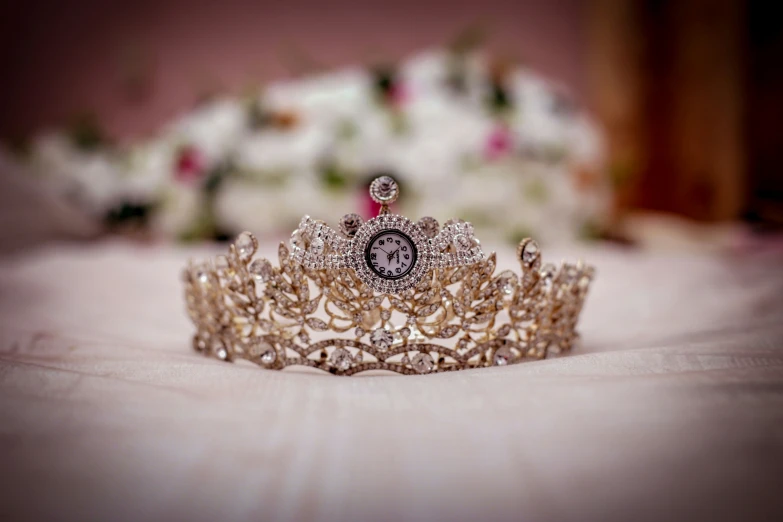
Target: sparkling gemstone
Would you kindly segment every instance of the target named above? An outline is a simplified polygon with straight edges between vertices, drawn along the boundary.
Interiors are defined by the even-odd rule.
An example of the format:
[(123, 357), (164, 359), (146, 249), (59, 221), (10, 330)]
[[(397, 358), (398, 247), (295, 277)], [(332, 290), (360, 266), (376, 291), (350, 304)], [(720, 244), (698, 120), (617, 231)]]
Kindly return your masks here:
[(472, 244), (471, 240), (467, 236), (460, 234), (456, 234), (453, 239), (453, 242), (458, 252), (468, 251), (471, 248)]
[(195, 272), (195, 278), (200, 284), (205, 285), (209, 282), (209, 273), (206, 267), (200, 266), (202, 267), (197, 268)]
[(428, 373), (433, 370), (434, 366), (434, 362), (431, 356), (427, 353), (419, 353), (414, 356), (412, 362), (412, 366), (414, 370), (421, 374)]
[(350, 238), (354, 237), (359, 229), (362, 225), (364, 221), (362, 217), (358, 214), (354, 213), (350, 213), (345, 215), (341, 218), (339, 223), (339, 227), (342, 233), (346, 236)]
[(401, 359), (401, 363), (405, 365), (409, 364), (411, 362), (407, 353), (404, 353), (402, 358)]
[(216, 338), (211, 341), (211, 351), (218, 359), (225, 360), (228, 358), (228, 352), (223, 342), (220, 339)]
[(300, 229), (296, 229), (291, 234), (290, 242), (290, 246), (293, 248), (305, 249), (304, 235)]
[(371, 197), (378, 203), (388, 203), (392, 202), (397, 198), (399, 190), (396, 181), (389, 176), (381, 176), (373, 181), (370, 188)]
[(263, 341), (260, 345), (261, 348), (259, 358), (262, 364), (267, 365), (273, 364), (277, 357), (276, 351), (272, 345)]
[(310, 251), (317, 255), (323, 254), (324, 249), (324, 242), (322, 238), (316, 238), (311, 241), (310, 246)]
[(330, 357), (330, 363), (336, 368), (342, 371), (344, 371), (350, 368), (352, 363), (352, 357), (349, 351), (343, 348), (336, 348)]
[(310, 342), (310, 336), (305, 332), (303, 331), (298, 334), (298, 338), (299, 338), (301, 342), (306, 344)]
[(539, 250), (538, 246), (536, 242), (530, 239), (525, 245), (522, 250), (521, 256), (521, 260), (527, 265), (531, 265), (535, 262), (539, 255)]
[(364, 329), (360, 327), (357, 327), (354, 332), (357, 338), (358, 337), (363, 337), (366, 333)]
[(381, 319), (385, 321), (389, 320), (391, 316), (391, 312), (389, 310), (385, 309), (381, 311), (380, 314)]
[(506, 295), (509, 295), (513, 292), (515, 284), (517, 283), (517, 275), (510, 271), (503, 271), (499, 276), (498, 281), (498, 285), (501, 292)]
[(358, 351), (354, 357), (353, 358), (355, 362), (359, 363), (363, 361), (363, 355), (362, 351)]
[(502, 366), (506, 365), (510, 362), (513, 357), (513, 354), (510, 348), (506, 346), (498, 348), (495, 353), (493, 359), (493, 364), (496, 366)]
[(255, 252), (257, 248), (257, 241), (251, 233), (247, 232), (242, 232), (237, 238), (235, 242), (235, 248), (240, 259), (244, 261), (249, 260)]
[(404, 338), (408, 338), (411, 334), (411, 329), (407, 327), (403, 327), (399, 332), (402, 337)]
[(386, 351), (392, 345), (394, 338), (392, 333), (384, 328), (378, 328), (372, 332), (370, 339), (371, 343), (375, 346), (382, 351)]
[(264, 258), (253, 260), (248, 267), (248, 270), (255, 279), (266, 282), (272, 278), (273, 272), (273, 268), (270, 262)]
[(432, 239), (438, 234), (439, 230), (439, 225), (438, 221), (434, 218), (429, 216), (425, 216), (420, 219), (417, 224), (423, 233), (426, 237)]

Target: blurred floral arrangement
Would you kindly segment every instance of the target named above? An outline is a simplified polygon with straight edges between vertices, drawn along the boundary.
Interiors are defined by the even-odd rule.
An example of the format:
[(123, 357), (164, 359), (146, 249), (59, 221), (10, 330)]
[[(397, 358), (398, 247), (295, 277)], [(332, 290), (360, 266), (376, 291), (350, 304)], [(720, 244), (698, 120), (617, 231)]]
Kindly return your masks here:
[(128, 146), (116, 146), (104, 140), (96, 126), (87, 123), (70, 130), (41, 134), (34, 139), (22, 168), (45, 182), (48, 191), (111, 231), (141, 231), (145, 234), (181, 239), (226, 238), (246, 228), (260, 234), (288, 233), (305, 213), (335, 223), (343, 213), (359, 208), (366, 217), (374, 212), (365, 186), (382, 172), (396, 178), (406, 195), (404, 207), (396, 209), (415, 219), (426, 214), (439, 219), (456, 215), (473, 222), (483, 235), (499, 240), (515, 241), (527, 235), (548, 242), (594, 236), (605, 227), (612, 209), (612, 185), (605, 173), (602, 137), (597, 127), (554, 86), (525, 68), (492, 61), (468, 46), (455, 45), (447, 49), (419, 54), (396, 66), (344, 69), (325, 74), (271, 84), (254, 96), (213, 98), (168, 125), (150, 139)]

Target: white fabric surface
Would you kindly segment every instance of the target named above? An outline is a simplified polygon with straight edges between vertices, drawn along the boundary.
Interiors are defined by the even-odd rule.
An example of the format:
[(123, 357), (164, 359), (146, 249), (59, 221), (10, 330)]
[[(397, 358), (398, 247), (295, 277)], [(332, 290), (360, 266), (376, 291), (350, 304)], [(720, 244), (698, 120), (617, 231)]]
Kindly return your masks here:
[[(553, 259), (581, 254), (597, 266), (598, 276), (581, 321), (583, 344), (572, 356), (515, 366), (420, 377), (382, 376), (342, 378), (318, 374), (265, 371), (249, 364), (228, 364), (196, 355), (189, 347), (191, 328), (184, 314), (178, 270), (193, 251), (112, 243), (81, 247), (55, 246), (0, 261), (0, 520), (597, 520), (783, 520), (783, 277), (780, 254), (719, 259), (691, 254), (646, 254), (608, 248), (554, 253)], [(511, 266), (512, 252), (500, 252), (501, 265)]]

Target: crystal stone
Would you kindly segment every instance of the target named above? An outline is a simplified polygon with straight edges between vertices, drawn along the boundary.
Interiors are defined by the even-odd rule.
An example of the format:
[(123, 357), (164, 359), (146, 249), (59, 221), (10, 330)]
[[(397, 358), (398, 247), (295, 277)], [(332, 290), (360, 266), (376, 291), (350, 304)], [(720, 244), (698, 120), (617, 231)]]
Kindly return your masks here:
[(428, 373), (432, 371), (434, 367), (434, 362), (432, 357), (427, 353), (419, 353), (415, 355), (412, 361), (412, 366), (415, 371), (421, 374)]
[(257, 242), (254, 236), (248, 232), (242, 232), (237, 238), (235, 242), (235, 248), (240, 259), (245, 261), (250, 259), (257, 249)]
[(304, 236), (300, 229), (296, 229), (291, 233), (290, 243), (289, 241), (291, 247), (294, 248), (304, 249), (305, 247)]
[(206, 267), (200, 266), (202, 267), (197, 268), (195, 272), (195, 278), (200, 284), (205, 285), (209, 282), (209, 273)]
[(438, 234), (439, 230), (439, 225), (438, 221), (434, 218), (429, 216), (425, 216), (420, 219), (417, 224), (422, 231), (426, 237), (432, 239)]
[(345, 215), (341, 218), (339, 223), (339, 227), (342, 233), (346, 236), (350, 238), (354, 237), (357, 232), (364, 222), (362, 217), (358, 214), (354, 213), (350, 213)]
[(248, 267), (248, 270), (255, 279), (266, 282), (270, 280), (273, 274), (273, 268), (270, 262), (264, 258), (253, 260)]
[(379, 349), (385, 351), (389, 349), (393, 342), (394, 338), (392, 333), (384, 328), (378, 328), (372, 332), (370, 339), (371, 343)]
[(269, 343), (264, 341), (260, 341), (253, 349), (255, 355), (257, 355), (261, 363), (265, 365), (273, 364), (277, 357), (276, 349)]
[(228, 358), (228, 352), (223, 342), (220, 339), (214, 338), (211, 343), (211, 348), (212, 352), (218, 359), (225, 360)]
[(344, 371), (350, 368), (352, 363), (352, 357), (349, 351), (343, 348), (338, 348), (330, 355), (330, 362), (333, 366), (339, 370)]
[(521, 255), (521, 261), (527, 265), (531, 265), (535, 262), (539, 255), (539, 250), (538, 246), (536, 242), (530, 239), (525, 245), (522, 250)]
[(460, 234), (456, 234), (453, 239), (453, 242), (457, 250), (457, 251), (461, 252), (469, 250), (471, 248), (472, 244), (471, 240), (467, 236)]
[(325, 244), (322, 238), (316, 238), (311, 241), (310, 246), (310, 251), (317, 255), (323, 254)]
[(496, 351), (493, 358), (493, 364), (496, 366), (502, 366), (506, 365), (510, 362), (513, 357), (513, 354), (510, 348), (506, 346), (503, 346)]
[(373, 181), (370, 188), (370, 192), (372, 199), (378, 203), (385, 204), (393, 202), (397, 198), (399, 191), (398, 185), (394, 179), (389, 176), (381, 176)]

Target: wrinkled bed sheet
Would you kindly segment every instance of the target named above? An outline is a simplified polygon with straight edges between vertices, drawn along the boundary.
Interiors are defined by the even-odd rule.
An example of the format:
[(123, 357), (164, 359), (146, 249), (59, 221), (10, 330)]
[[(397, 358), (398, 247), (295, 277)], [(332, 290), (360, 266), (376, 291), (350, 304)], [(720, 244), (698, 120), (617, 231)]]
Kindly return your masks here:
[[(598, 267), (598, 276), (581, 319), (582, 343), (572, 356), (513, 366), (422, 377), (378, 376), (343, 378), (297, 371), (271, 372), (246, 364), (229, 364), (196, 355), (190, 348), (191, 327), (184, 313), (178, 272), (188, 257), (205, 251), (112, 242), (79, 247), (58, 245), (0, 260), (0, 520), (468, 520), (783, 520), (783, 256), (778, 253), (709, 257), (692, 254), (651, 254), (604, 247), (560, 249), (547, 259), (585, 257)], [(513, 266), (511, 250), (499, 252), (500, 269)]]

